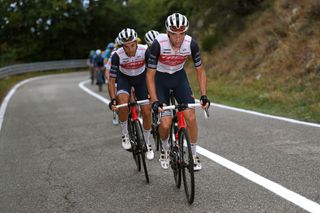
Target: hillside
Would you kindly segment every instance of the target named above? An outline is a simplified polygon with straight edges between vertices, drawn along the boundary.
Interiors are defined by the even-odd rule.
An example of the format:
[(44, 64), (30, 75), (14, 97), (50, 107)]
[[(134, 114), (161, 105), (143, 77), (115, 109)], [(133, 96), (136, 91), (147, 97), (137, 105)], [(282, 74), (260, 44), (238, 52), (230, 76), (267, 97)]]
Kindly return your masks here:
[(278, 115), (288, 116), (294, 118), (320, 123), (320, 1), (315, 0), (311, 1), (295, 1), (284, 0), (276, 2), (269, 8), (258, 14), (252, 14), (246, 21), (246, 28), (210, 52), (203, 54), (204, 62), (207, 69), (209, 93), (216, 102)]

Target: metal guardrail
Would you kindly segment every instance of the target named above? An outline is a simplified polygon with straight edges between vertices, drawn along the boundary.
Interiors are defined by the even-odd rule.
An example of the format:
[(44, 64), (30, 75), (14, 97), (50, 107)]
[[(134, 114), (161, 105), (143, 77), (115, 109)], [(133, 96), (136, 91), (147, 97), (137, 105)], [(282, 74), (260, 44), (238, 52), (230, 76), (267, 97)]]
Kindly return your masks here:
[(71, 60), (51, 61), (43, 62), (29, 63), (13, 65), (0, 68), (0, 79), (8, 76), (23, 73), (39, 71), (54, 70), (64, 69), (73, 68), (78, 68), (85, 67), (87, 66), (86, 61), (86, 59), (74, 59), (76, 60)]

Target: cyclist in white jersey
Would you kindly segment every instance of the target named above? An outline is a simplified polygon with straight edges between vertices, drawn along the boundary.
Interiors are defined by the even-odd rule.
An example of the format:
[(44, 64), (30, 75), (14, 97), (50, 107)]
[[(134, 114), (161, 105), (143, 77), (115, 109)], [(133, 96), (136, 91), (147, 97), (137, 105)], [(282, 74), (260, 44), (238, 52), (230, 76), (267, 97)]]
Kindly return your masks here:
[[(191, 55), (195, 66), (201, 94), (200, 102), (203, 108), (209, 108), (210, 102), (206, 95), (206, 77), (205, 70), (202, 64), (199, 48), (197, 44), (186, 32), (189, 26), (188, 20), (185, 16), (178, 13), (174, 13), (167, 18), (165, 24), (167, 33), (158, 35), (152, 44), (150, 51), (150, 57), (148, 63), (147, 77), (148, 89), (152, 104), (152, 108), (154, 112), (162, 111), (163, 104), (169, 105), (169, 91), (172, 90), (178, 103), (195, 103), (193, 95), (186, 73), (184, 69), (184, 65), (188, 57)], [(159, 131), (163, 149), (159, 160), (162, 168), (167, 169), (169, 166), (169, 145), (168, 143), (170, 127), (172, 122), (171, 111), (163, 111)], [(196, 151), (198, 132), (195, 113), (195, 109), (186, 109), (184, 113), (188, 131), (190, 138), (193, 156), (194, 156), (194, 170), (201, 170), (202, 166)]]
[[(110, 81), (108, 85), (111, 99), (112, 99), (109, 105), (110, 109), (115, 110), (115, 105), (127, 103), (129, 102), (129, 96), (131, 92), (131, 88), (133, 86), (137, 100), (144, 100), (148, 98), (148, 94), (146, 82), (146, 64), (149, 57), (149, 50), (143, 45), (137, 44), (137, 34), (134, 29), (126, 28), (119, 33), (119, 38), (123, 46), (116, 51), (112, 56), (110, 74)], [(154, 153), (150, 144), (151, 122), (151, 109), (150, 104), (140, 105), (143, 121), (143, 132), (147, 147), (146, 157), (150, 160), (154, 158)], [(119, 108), (119, 117), (122, 134), (122, 145), (124, 149), (130, 149), (131, 145), (128, 134), (128, 108)], [(117, 93), (115, 89), (115, 81), (117, 78)]]

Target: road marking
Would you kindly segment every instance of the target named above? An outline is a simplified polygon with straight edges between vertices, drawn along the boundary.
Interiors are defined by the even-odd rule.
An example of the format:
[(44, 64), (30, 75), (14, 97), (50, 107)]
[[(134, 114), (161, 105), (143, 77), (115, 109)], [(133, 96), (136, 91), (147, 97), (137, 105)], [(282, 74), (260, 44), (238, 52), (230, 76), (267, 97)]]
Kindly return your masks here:
[(253, 111), (237, 108), (223, 105), (217, 104), (212, 104), (212, 105), (217, 107), (231, 110), (241, 112), (255, 115), (265, 117), (274, 119), (279, 120), (280, 120), (292, 123), (299, 124), (316, 127), (320, 127), (320, 124), (319, 124), (308, 122), (301, 121), (288, 118), (277, 116), (270, 115)]
[[(320, 205), (317, 203), (284, 187), (257, 174), (251, 171), (246, 168), (236, 164), (224, 158), (201, 147), (197, 145), (197, 152), (202, 155), (213, 161), (230, 170), (255, 183), (265, 188), (283, 198), (304, 209), (310, 212), (315, 213), (320, 213)], [(91, 95), (92, 95), (104, 103), (108, 103), (111, 102), (107, 99), (85, 87), (84, 84), (91, 80), (87, 80), (79, 83), (79, 87)], [(264, 114), (260, 113), (255, 113), (251, 111), (237, 109), (237, 108), (228, 107), (221, 105), (214, 105), (225, 108), (257, 115), (264, 116)], [(282, 118), (274, 116), (269, 116), (280, 120), (284, 120)], [(300, 124), (304, 124), (307, 122), (297, 122)], [(291, 122), (292, 119), (287, 119), (285, 120)], [(309, 126), (309, 123), (305, 124)]]
[(306, 210), (310, 212), (320, 212), (320, 206), (319, 204), (304, 197), (280, 185), (261, 176), (251, 171), (246, 168), (236, 164), (224, 158), (205, 149), (197, 145), (197, 152), (202, 155), (230, 170), (263, 187), (285, 199)]
[(1, 131), (2, 125), (4, 120), (4, 116), (6, 111), (7, 106), (10, 100), (18, 88), (25, 84), (35, 80), (44, 79), (44, 78), (48, 78), (48, 76), (43, 76), (41, 77), (36, 77), (27, 79), (20, 82), (13, 87), (6, 96), (3, 101), (0, 108), (0, 133)]

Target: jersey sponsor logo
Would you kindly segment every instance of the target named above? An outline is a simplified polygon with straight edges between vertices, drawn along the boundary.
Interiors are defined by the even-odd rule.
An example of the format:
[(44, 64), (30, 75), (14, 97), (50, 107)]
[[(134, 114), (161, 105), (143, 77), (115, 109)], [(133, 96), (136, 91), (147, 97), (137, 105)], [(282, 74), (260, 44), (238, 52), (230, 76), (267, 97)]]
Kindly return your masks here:
[(162, 63), (170, 66), (174, 66), (182, 64), (187, 60), (188, 56), (189, 55), (160, 55), (159, 60)]
[(145, 64), (145, 60), (139, 60), (141, 61), (137, 61), (128, 63), (120, 64), (121, 67), (125, 69), (131, 69), (131, 70), (140, 68), (144, 66)]

